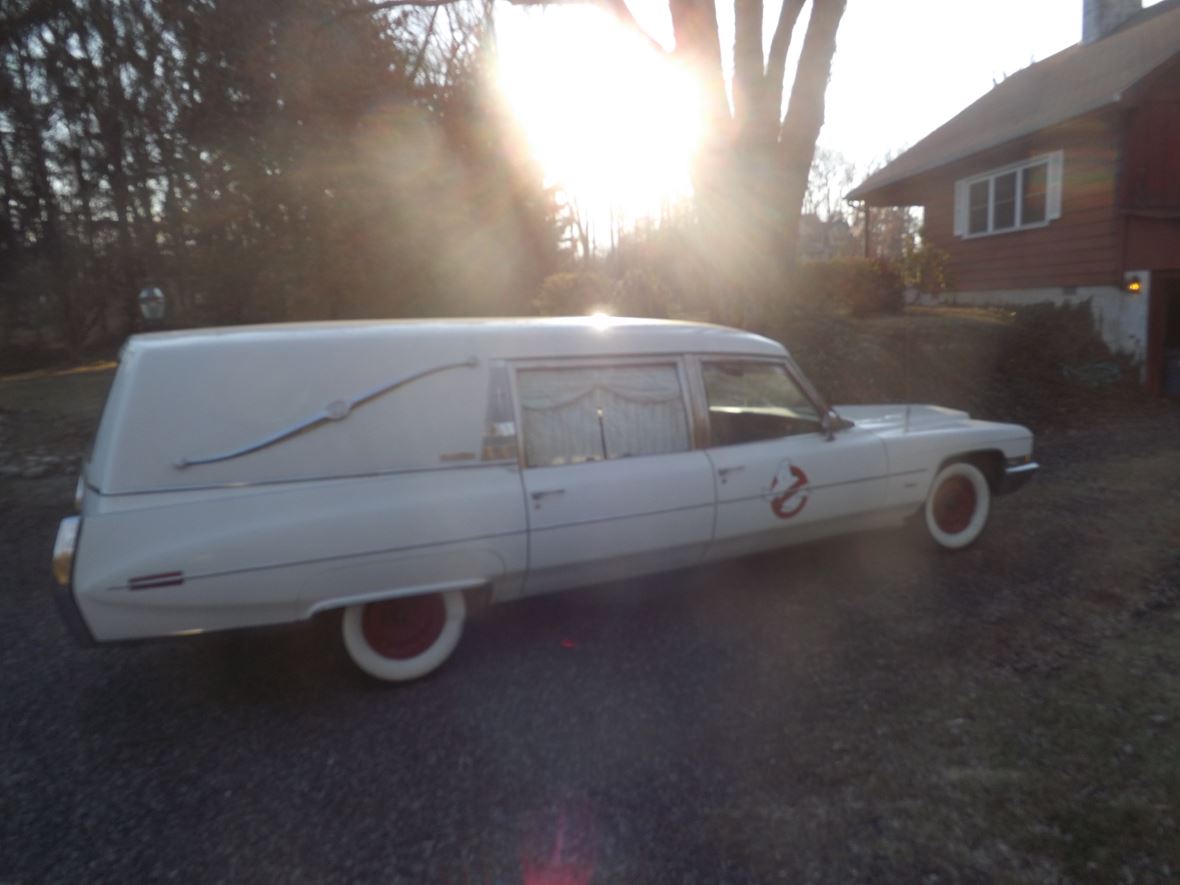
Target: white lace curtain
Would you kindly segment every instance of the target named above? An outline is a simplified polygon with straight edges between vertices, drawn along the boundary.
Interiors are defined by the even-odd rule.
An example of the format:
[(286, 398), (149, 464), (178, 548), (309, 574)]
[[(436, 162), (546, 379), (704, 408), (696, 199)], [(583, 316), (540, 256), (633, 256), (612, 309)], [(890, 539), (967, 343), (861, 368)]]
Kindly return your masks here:
[(676, 367), (652, 365), (627, 367), (522, 370), (517, 377), (523, 415), (526, 456), (529, 466), (545, 466), (689, 450), (688, 422)]

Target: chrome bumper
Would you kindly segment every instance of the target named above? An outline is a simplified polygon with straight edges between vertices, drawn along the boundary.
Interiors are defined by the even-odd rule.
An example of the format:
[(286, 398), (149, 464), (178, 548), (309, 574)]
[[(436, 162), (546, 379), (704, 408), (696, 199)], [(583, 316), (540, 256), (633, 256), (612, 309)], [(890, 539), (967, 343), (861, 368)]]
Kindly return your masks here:
[(1039, 469), (1039, 465), (1036, 461), (1014, 466), (1006, 467), (997, 494), (1007, 494), (1017, 491), (1030, 481)]
[(93, 646), (98, 644), (82, 616), (73, 592), (69, 587), (64, 587), (55, 582), (53, 586), (53, 596), (68, 631), (75, 642), (81, 646)]
[(81, 645), (95, 645), (94, 637), (83, 619), (72, 588), (74, 557), (81, 528), (81, 519), (77, 517), (69, 517), (61, 521), (55, 542), (53, 554), (53, 568), (54, 576), (53, 595), (66, 626), (74, 639)]

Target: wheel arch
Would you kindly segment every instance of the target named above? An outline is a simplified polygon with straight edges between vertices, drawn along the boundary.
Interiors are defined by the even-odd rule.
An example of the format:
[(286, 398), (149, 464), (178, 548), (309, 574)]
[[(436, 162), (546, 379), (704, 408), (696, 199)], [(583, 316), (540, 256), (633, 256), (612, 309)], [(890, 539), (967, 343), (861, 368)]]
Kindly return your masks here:
[(375, 563), (346, 563), (319, 576), (315, 585), (316, 592), (300, 601), (299, 617), (307, 619), (325, 612), (361, 604), (386, 601), (398, 598), (461, 590), (468, 597), (468, 601), (477, 603), (489, 594), (480, 588), (495, 586), (507, 573), (507, 564), (498, 551), (488, 547), (398, 556)]
[(394, 599), (448, 592), (456, 590), (462, 591), (467, 599), (473, 601), (481, 598), (483, 589), (491, 586), (486, 578), (472, 578), (474, 579), (440, 582), (413, 586), (379, 590), (348, 596), (334, 597), (318, 601), (306, 609), (302, 617), (308, 618), (358, 605), (386, 601)]
[(963, 462), (972, 464), (980, 470), (988, 481), (989, 490), (993, 496), (999, 494), (1004, 474), (1005, 457), (1002, 451), (992, 448), (986, 448), (953, 454), (943, 459), (931, 476), (936, 477), (945, 467), (951, 464)]

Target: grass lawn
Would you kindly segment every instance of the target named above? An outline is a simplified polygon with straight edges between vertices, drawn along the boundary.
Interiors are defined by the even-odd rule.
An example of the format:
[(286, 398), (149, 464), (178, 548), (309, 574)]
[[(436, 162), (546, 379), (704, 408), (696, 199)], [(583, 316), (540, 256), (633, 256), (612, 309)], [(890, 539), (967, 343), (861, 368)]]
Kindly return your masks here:
[(907, 746), (907, 758), (883, 763), (865, 776), (872, 782), (866, 791), (903, 849), (927, 859), (939, 858), (950, 882), (965, 870), (990, 870), (1002, 881), (1042, 882), (1068, 880), (1083, 882), (1173, 882), (1180, 873), (1180, 805), (1177, 801), (1180, 773), (1180, 612), (1172, 609), (1133, 619), (1122, 634), (1094, 643), (1089, 653), (1059, 660), (1051, 672), (1026, 673), (999, 671), (967, 673), (939, 695), (927, 694), (896, 710), (885, 726), (891, 747)]
[(102, 362), (65, 370), (46, 372), (32, 372), (0, 377), (0, 416), (7, 413), (9, 434), (6, 447), (20, 451), (40, 448), (57, 449), (85, 446), (92, 434), (114, 375), (114, 363)]

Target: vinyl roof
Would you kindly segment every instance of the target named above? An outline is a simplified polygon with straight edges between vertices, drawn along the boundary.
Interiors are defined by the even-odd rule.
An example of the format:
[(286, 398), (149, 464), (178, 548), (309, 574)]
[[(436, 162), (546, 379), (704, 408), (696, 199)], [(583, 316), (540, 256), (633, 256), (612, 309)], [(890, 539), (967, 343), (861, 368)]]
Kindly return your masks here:
[(1180, 0), (1167, 0), (1142, 11), (1108, 36), (1086, 45), (1079, 43), (1014, 74), (867, 179), (847, 195), (847, 200), (861, 199), (885, 187), (1081, 115), (1120, 102), (1127, 90), (1180, 53)]
[(456, 352), (492, 358), (527, 358), (592, 355), (693, 352), (736, 352), (782, 354), (781, 344), (742, 330), (704, 323), (608, 316), (575, 317), (343, 321), (225, 327), (142, 334), (129, 339), (124, 355), (157, 351), (210, 353), (212, 359), (242, 349), (256, 353), (328, 350), (369, 345), (396, 346), (404, 342), (430, 343), (440, 353)]

